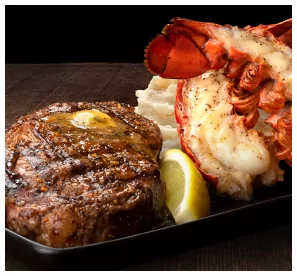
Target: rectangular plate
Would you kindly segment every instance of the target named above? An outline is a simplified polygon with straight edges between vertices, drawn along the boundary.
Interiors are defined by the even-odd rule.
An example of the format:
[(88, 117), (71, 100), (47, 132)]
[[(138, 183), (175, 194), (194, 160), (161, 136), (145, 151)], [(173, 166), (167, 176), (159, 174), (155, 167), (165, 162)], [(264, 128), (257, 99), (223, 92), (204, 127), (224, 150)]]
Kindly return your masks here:
[(50, 248), (31, 241), (7, 229), (5, 235), (5, 252), (19, 261), (35, 270), (117, 270), (147, 261), (214, 243), (224, 240), (233, 238), (292, 222), (292, 169), (283, 164), (285, 171), (285, 181), (270, 188), (266, 187), (255, 192), (253, 201), (245, 202), (224, 199), (216, 197), (213, 191), (211, 191), (212, 203), (212, 214), (205, 218), (180, 225), (167, 224), (158, 229), (143, 233), (111, 241), (68, 249), (60, 249)]

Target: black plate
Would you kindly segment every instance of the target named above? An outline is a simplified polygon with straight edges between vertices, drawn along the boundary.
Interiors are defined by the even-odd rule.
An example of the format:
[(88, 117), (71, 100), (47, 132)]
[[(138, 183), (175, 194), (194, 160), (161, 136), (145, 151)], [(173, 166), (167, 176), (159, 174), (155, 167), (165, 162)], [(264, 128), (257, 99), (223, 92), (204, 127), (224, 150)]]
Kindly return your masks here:
[(253, 200), (249, 202), (243, 202), (223, 199), (216, 197), (212, 190), (212, 215), (202, 219), (181, 225), (175, 225), (170, 222), (158, 229), (132, 236), (102, 243), (67, 249), (56, 249), (47, 247), (27, 239), (7, 229), (5, 235), (5, 252), (22, 263), (36, 270), (119, 270), (143, 262), (155, 259), (169, 254), (173, 254), (198, 247), (263, 230), (269, 228), (292, 222), (292, 170), (282, 163), (286, 171), (285, 181), (270, 188), (266, 187), (256, 191)]

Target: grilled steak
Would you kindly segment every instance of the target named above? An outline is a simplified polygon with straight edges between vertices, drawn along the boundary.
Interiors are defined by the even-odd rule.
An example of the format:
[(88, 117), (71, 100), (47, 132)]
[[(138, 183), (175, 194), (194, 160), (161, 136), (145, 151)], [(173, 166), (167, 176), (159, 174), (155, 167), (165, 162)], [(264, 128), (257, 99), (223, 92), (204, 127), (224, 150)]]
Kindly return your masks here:
[(158, 161), (162, 143), (161, 133), (157, 125), (134, 112), (134, 108), (128, 105), (111, 102), (81, 103), (68, 103), (54, 104), (32, 114), (20, 117), (5, 133), (6, 196), (5, 205), (6, 212), (5, 221), (6, 227), (17, 233), (30, 239), (51, 247), (71, 247), (100, 242), (146, 231), (163, 221), (164, 186), (160, 180)]

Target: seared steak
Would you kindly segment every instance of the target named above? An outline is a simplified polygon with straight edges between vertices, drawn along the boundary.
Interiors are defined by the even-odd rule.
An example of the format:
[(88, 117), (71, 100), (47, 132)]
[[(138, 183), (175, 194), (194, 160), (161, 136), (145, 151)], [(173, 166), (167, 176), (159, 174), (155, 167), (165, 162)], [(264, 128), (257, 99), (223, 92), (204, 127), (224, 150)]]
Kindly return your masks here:
[(128, 105), (110, 102), (86, 103), (82, 102), (54, 104), (32, 114), (20, 117), (5, 133), (6, 197), (6, 212), (5, 221), (6, 227), (30, 239), (51, 247), (71, 247), (100, 242), (146, 231), (163, 221), (164, 186), (160, 180), (158, 161), (163, 139), (157, 125), (134, 112), (134, 108)]

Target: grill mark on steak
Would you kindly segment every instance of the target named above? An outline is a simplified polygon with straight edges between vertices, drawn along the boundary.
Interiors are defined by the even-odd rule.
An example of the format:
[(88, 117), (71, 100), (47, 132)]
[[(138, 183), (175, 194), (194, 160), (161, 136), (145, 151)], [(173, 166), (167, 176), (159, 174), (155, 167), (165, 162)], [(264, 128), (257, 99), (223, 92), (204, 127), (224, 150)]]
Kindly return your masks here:
[(47, 149), (46, 154), (51, 158), (59, 158), (60, 160), (64, 160), (64, 159), (59, 153), (54, 151), (53, 147), (50, 142), (51, 141), (48, 141), (40, 134), (36, 128), (34, 128), (33, 127), (32, 132), (37, 139), (40, 139), (43, 143), (42, 147), (45, 147)]
[[(54, 104), (32, 114), (19, 118), (6, 132), (6, 193), (6, 227), (20, 234), (45, 245), (55, 247), (70, 247), (88, 244), (130, 235), (151, 229), (164, 219), (164, 186), (160, 181), (160, 176), (158, 160), (162, 144), (162, 138), (159, 128), (151, 121), (135, 113), (131, 106), (114, 102), (104, 102), (102, 103), (72, 103)], [(95, 109), (107, 114), (115, 121), (118, 127), (114, 128), (90, 129), (82, 130), (55, 122), (49, 123), (41, 119), (52, 114), (61, 113), (72, 113), (77, 111)]]

